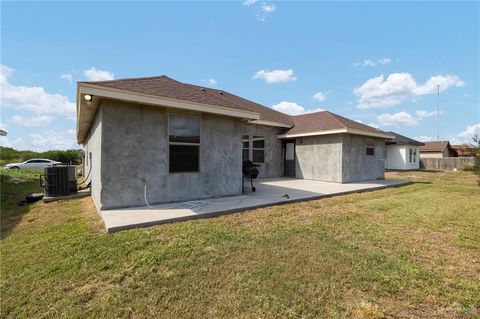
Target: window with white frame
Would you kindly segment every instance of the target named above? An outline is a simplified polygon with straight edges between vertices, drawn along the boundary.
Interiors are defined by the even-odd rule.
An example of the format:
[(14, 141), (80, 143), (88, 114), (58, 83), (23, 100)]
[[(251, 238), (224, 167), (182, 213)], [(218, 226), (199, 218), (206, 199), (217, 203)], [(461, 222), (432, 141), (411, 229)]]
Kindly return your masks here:
[[(251, 136), (251, 140), (249, 135), (243, 135), (242, 139), (243, 147), (243, 154), (242, 156), (243, 160), (250, 160), (254, 163), (264, 163), (265, 151), (265, 141), (264, 136)], [(251, 157), (249, 156), (251, 152)]]
[(178, 172), (199, 172), (200, 124), (200, 117), (196, 116), (178, 115), (169, 115), (169, 124), (168, 129), (169, 137), (169, 170), (171, 173)]
[(249, 156), (249, 136), (247, 135), (243, 135), (242, 138), (243, 149), (242, 150), (242, 160), (245, 161), (249, 160), (250, 159)]
[(257, 163), (264, 163), (265, 144), (265, 140), (263, 136), (253, 136), (252, 151), (252, 162)]
[(417, 159), (417, 149), (415, 148), (409, 148), (409, 163), (416, 163)]

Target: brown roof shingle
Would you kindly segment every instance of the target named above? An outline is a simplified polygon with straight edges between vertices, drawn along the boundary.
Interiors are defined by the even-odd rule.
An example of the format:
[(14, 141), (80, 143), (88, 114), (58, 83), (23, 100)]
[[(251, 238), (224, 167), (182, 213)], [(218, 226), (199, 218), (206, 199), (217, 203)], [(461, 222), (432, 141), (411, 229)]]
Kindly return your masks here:
[(211, 105), (233, 108), (245, 111), (251, 111), (259, 113), (261, 120), (280, 123), (288, 127), (292, 126), (293, 122), (289, 116), (262, 105), (258, 104), (222, 90), (217, 90), (180, 82), (163, 75), (158, 77), (138, 78), (131, 78), (107, 81), (91, 82), (83, 82), (117, 89), (163, 97)]
[(433, 141), (431, 142), (426, 142), (423, 144), (425, 145), (420, 147), (420, 152), (442, 152), (446, 149), (444, 148), (450, 147), (450, 145), (449, 141)]
[(372, 127), (349, 119), (328, 111), (323, 111), (319, 112), (294, 116), (292, 117), (295, 125), (285, 133), (291, 135), (303, 134), (307, 133), (343, 129), (353, 129), (373, 133), (386, 133), (378, 129)]
[(317, 132), (339, 129), (353, 129), (369, 133), (379, 133), (388, 134), (380, 130), (357, 122), (333, 113), (325, 111), (294, 116), (288, 115), (222, 90), (213, 89), (180, 82), (163, 75), (162, 76), (138, 78), (130, 78), (107, 81), (89, 82), (79, 82), (128, 91), (203, 104), (232, 108), (244, 111), (248, 111), (255, 112), (260, 114), (260, 120), (265, 121), (278, 123), (288, 129), (287, 134), (297, 134)]

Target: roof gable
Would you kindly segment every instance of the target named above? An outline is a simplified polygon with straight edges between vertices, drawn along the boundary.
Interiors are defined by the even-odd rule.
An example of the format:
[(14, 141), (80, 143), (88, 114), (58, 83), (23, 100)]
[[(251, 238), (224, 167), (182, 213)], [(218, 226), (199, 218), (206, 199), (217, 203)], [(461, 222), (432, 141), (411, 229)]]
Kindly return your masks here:
[(357, 134), (362, 134), (375, 136), (378, 135), (386, 135), (385, 139), (392, 136), (378, 129), (372, 127), (349, 119), (328, 111), (318, 112), (292, 116), (295, 125), (282, 135), (291, 136), (314, 135), (311, 133), (320, 132), (335, 132), (342, 133), (357, 132)]

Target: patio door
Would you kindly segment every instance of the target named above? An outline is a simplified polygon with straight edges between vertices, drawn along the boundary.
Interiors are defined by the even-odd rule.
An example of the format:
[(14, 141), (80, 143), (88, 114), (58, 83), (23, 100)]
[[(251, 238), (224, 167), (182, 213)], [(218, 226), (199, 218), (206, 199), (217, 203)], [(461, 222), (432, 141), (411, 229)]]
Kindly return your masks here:
[(289, 141), (285, 141), (284, 144), (284, 176), (287, 177), (296, 177), (295, 170), (295, 140), (291, 140)]

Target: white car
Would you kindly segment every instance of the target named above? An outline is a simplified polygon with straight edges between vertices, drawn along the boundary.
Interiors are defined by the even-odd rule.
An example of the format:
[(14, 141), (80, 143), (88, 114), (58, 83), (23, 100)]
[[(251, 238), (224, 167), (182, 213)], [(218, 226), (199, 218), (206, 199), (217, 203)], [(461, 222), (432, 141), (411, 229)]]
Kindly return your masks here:
[(54, 164), (61, 164), (61, 162), (51, 160), (47, 159), (31, 159), (21, 163), (13, 163), (5, 165), (4, 169), (8, 170), (13, 169), (21, 169), (30, 170), (43, 169), (44, 167), (51, 166)]

